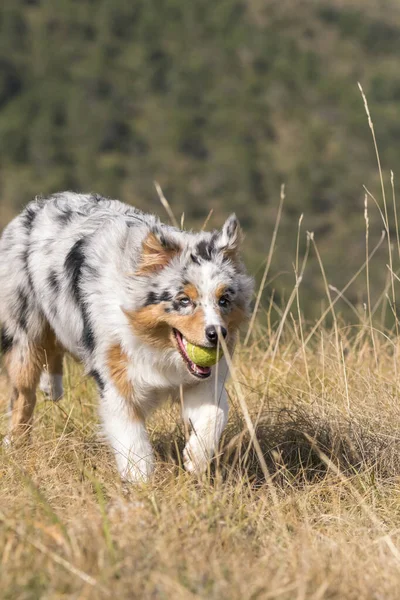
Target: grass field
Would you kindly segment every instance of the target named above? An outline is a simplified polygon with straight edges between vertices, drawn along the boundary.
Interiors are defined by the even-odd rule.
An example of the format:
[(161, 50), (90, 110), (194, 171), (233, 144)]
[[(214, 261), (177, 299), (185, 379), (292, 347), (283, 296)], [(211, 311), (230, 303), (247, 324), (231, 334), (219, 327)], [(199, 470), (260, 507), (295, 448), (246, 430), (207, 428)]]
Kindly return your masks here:
[[(282, 332), (256, 330), (255, 341), (236, 352), (234, 377), (230, 384), (231, 415), (220, 453), (208, 474), (198, 482), (178, 466), (184, 437), (177, 407), (167, 405), (154, 416), (149, 428), (159, 457), (154, 482), (141, 487), (125, 489), (120, 485), (111, 453), (97, 438), (95, 388), (73, 361), (67, 363), (66, 396), (58, 405), (40, 398), (31, 447), (0, 451), (0, 575), (2, 599), (66, 598), (192, 598), (239, 599), (398, 598), (400, 594), (400, 416), (398, 360), (398, 345), (395, 339), (375, 331), (373, 347), (368, 321), (352, 329), (337, 324), (329, 331), (319, 328), (309, 342), (299, 322), (288, 317)], [(252, 443), (243, 414), (246, 406), (257, 429), (258, 448)], [(5, 378), (1, 380), (1, 410), (6, 412)]]

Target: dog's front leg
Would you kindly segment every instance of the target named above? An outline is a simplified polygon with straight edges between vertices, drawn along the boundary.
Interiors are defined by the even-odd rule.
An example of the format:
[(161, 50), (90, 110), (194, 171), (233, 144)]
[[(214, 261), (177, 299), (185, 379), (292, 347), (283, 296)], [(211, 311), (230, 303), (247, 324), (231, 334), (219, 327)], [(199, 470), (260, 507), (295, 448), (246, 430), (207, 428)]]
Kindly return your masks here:
[(204, 471), (216, 450), (228, 417), (228, 407), (227, 396), (224, 385), (226, 369), (220, 368), (220, 375), (216, 384), (214, 376), (209, 381), (184, 389), (183, 400), (183, 417), (191, 429), (191, 433), (183, 453), (185, 469), (190, 472), (200, 473)]
[(103, 429), (115, 453), (118, 469), (123, 481), (133, 483), (147, 481), (153, 470), (154, 461), (153, 452), (148, 437), (143, 416), (135, 408), (132, 402), (122, 397), (112, 385), (106, 385), (102, 394), (100, 405), (100, 412), (103, 424)]

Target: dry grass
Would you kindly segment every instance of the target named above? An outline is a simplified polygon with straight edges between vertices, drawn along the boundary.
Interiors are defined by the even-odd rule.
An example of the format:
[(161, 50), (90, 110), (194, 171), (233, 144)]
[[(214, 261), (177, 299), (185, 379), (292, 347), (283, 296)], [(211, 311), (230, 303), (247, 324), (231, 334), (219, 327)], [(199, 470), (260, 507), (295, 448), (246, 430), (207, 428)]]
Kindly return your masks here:
[[(272, 365), (265, 348), (268, 340), (257, 331), (258, 341), (236, 353), (235, 385), (230, 384), (231, 414), (220, 456), (203, 480), (196, 481), (178, 466), (184, 436), (175, 406), (165, 406), (154, 418), (149, 427), (159, 458), (154, 482), (140, 488), (124, 489), (119, 483), (110, 452), (97, 439), (94, 388), (72, 361), (68, 365), (66, 397), (59, 405), (40, 400), (31, 448), (0, 452), (0, 574), (2, 598), (164, 598), (280, 598), (398, 598), (400, 593), (400, 453), (398, 379), (396, 367), (397, 345), (380, 335), (375, 340), (379, 360), (376, 364), (367, 326), (355, 332), (337, 327), (343, 353), (338, 352), (335, 332), (319, 331), (305, 348), (291, 322), (284, 334)], [(254, 421), (258, 420), (257, 435), (270, 475), (269, 482), (248, 439), (238, 397), (245, 401)], [(6, 395), (2, 380), (1, 399), (4, 410)]]

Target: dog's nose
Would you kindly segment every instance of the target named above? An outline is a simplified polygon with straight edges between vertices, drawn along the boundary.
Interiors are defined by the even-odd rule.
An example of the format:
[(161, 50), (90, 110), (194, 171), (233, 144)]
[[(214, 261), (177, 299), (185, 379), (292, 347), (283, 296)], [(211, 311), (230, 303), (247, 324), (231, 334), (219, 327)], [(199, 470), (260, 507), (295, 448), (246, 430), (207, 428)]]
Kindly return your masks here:
[(223, 326), (217, 328), (213, 325), (211, 325), (206, 327), (205, 331), (207, 340), (214, 345), (217, 345), (218, 341), (218, 328), (223, 338), (226, 338), (227, 334), (227, 332), (226, 328), (222, 327)]

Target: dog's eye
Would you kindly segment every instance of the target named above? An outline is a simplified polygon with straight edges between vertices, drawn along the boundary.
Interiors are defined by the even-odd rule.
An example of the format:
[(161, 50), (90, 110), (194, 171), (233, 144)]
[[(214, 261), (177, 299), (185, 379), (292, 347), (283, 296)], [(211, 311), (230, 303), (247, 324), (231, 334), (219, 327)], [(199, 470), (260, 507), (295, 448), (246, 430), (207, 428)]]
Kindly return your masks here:
[(220, 307), (227, 307), (229, 305), (230, 301), (228, 297), (227, 296), (223, 296), (219, 299), (218, 303)]
[(187, 306), (191, 305), (191, 300), (187, 297), (183, 297), (179, 299), (179, 304), (183, 307), (189, 307)]

